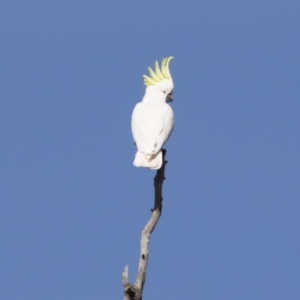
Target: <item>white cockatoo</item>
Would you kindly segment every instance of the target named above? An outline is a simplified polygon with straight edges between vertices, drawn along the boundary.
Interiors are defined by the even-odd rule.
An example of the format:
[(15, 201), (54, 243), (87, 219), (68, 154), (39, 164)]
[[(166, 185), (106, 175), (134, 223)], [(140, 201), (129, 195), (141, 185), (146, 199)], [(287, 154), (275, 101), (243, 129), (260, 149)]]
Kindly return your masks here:
[(174, 123), (174, 116), (173, 111), (168, 102), (173, 101), (172, 93), (174, 86), (169, 69), (169, 64), (173, 57), (169, 57), (162, 60), (161, 69), (159, 66), (158, 62), (155, 63), (155, 72), (149, 66), (150, 77), (143, 75), (146, 87), (145, 94), (141, 102), (137, 103), (133, 111), (131, 123), (133, 137), (138, 150), (133, 163), (137, 167), (143, 167), (153, 169), (159, 169), (162, 165), (163, 160), (162, 153), (162, 147), (167, 141), (173, 129)]

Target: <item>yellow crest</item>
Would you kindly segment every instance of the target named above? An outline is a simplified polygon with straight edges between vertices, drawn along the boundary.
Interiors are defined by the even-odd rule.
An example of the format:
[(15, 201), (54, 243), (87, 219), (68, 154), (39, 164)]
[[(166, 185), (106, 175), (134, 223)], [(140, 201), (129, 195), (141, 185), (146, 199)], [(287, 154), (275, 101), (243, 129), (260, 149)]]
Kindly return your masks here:
[(171, 56), (172, 57), (164, 58), (162, 61), (161, 68), (159, 68), (159, 65), (157, 61), (155, 63), (155, 73), (149, 66), (148, 68), (150, 76), (150, 77), (143, 75), (144, 79), (144, 84), (147, 86), (151, 86), (156, 84), (164, 80), (171, 80), (171, 77), (169, 69), (169, 64), (173, 57)]

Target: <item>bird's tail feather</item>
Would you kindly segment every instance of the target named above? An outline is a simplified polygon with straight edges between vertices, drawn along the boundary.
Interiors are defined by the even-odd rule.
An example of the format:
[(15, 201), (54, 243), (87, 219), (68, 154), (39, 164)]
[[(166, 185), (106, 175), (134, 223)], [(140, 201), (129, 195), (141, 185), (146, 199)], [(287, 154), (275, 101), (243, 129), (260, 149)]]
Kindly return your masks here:
[(139, 151), (137, 151), (133, 164), (137, 167), (143, 167), (153, 169), (159, 169), (162, 165), (162, 154), (161, 149), (157, 154), (153, 155), (150, 157), (146, 156), (146, 155)]

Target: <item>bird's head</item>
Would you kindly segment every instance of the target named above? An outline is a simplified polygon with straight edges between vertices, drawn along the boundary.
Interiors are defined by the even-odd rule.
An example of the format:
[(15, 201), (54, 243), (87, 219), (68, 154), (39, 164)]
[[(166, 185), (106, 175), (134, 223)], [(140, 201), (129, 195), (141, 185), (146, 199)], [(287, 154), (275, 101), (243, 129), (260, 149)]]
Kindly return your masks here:
[(160, 68), (158, 63), (156, 60), (155, 65), (155, 71), (153, 71), (149, 66), (148, 68), (150, 76), (143, 75), (144, 79), (144, 83), (146, 86), (146, 93), (148, 92), (152, 93), (159, 94), (163, 97), (166, 102), (172, 102), (173, 100), (172, 92), (174, 88), (174, 86), (170, 72), (169, 68), (169, 64), (173, 57), (167, 57), (169, 58), (164, 58), (162, 61), (161, 68)]

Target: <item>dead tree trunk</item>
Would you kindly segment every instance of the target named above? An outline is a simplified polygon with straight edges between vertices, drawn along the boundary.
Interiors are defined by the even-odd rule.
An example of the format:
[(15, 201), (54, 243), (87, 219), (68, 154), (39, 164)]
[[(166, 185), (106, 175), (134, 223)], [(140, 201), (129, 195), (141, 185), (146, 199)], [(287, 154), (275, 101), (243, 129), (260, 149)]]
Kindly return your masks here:
[(148, 222), (144, 228), (141, 235), (141, 247), (139, 263), (138, 269), (138, 273), (134, 284), (130, 284), (128, 281), (128, 274), (129, 270), (126, 265), (122, 275), (122, 279), (124, 294), (124, 300), (142, 300), (143, 289), (146, 279), (149, 249), (149, 245), (151, 234), (154, 230), (158, 222), (161, 215), (162, 209), (162, 187), (164, 179), (165, 166), (167, 162), (165, 159), (166, 151), (167, 150), (163, 149), (163, 162), (162, 167), (158, 170), (154, 179), (154, 191), (155, 189), (154, 206), (152, 210), (151, 208), (152, 214)]

